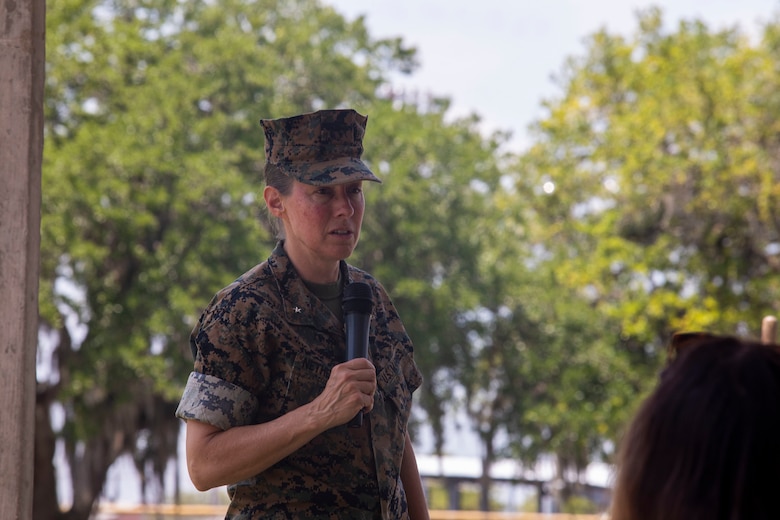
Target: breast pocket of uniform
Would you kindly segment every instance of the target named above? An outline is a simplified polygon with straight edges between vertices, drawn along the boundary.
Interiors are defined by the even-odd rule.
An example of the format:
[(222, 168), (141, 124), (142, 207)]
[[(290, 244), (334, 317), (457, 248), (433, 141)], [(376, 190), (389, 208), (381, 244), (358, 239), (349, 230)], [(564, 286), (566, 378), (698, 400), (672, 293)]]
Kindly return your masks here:
[(332, 366), (332, 361), (309, 353), (298, 353), (285, 369), (285, 376), (283, 381), (279, 381), (280, 385), (279, 390), (285, 403), (283, 413), (309, 403), (315, 399), (324, 389), (328, 380)]
[(405, 431), (407, 422), (410, 415), (412, 403), (412, 393), (419, 385), (416, 379), (418, 373), (410, 356), (402, 356), (394, 362), (384, 367), (378, 375), (378, 396), (386, 402), (386, 406), (392, 409), (392, 414), (395, 418), (395, 426), (398, 430)]

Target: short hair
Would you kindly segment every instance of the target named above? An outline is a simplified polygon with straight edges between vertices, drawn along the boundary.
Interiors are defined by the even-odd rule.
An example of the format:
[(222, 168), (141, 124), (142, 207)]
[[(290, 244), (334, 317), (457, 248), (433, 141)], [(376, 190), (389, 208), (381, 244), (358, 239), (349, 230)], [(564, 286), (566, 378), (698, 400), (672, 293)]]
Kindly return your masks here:
[[(287, 196), (292, 192), (294, 180), (291, 176), (287, 175), (278, 168), (265, 168), (264, 173), (264, 178), (266, 186), (273, 187), (283, 196)], [(274, 216), (269, 212), (268, 217), (272, 232), (277, 239), (282, 239), (285, 237), (284, 228), (280, 219)]]
[(619, 449), (611, 515), (612, 520), (759, 520), (780, 518), (780, 501), (776, 489), (776, 476), (780, 469), (780, 348), (734, 337), (707, 334), (686, 334), (685, 345), (672, 355), (654, 390), (641, 406), (623, 438)]

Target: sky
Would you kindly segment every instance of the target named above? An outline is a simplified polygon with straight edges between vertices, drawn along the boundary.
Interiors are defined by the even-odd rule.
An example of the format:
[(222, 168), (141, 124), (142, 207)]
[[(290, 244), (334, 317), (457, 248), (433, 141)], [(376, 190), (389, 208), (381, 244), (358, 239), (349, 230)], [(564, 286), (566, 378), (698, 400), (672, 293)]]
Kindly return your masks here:
[(520, 150), (528, 144), (527, 126), (543, 115), (541, 100), (558, 97), (560, 91), (551, 79), (562, 70), (567, 57), (586, 55), (585, 39), (602, 28), (613, 34), (631, 36), (637, 29), (637, 12), (655, 6), (661, 8), (665, 27), (673, 30), (681, 20), (700, 20), (713, 30), (737, 26), (748, 34), (758, 35), (762, 23), (772, 20), (780, 10), (780, 0), (668, 0), (658, 1), (614, 0), (476, 0), (322, 0), (349, 19), (364, 15), (369, 32), (374, 38), (401, 37), (409, 45), (416, 46), (421, 67), (410, 77), (396, 77), (394, 82), (408, 93), (449, 97), (452, 102), (450, 116), (457, 117), (475, 113), (481, 117), (483, 131), (501, 130), (513, 132), (510, 148)]

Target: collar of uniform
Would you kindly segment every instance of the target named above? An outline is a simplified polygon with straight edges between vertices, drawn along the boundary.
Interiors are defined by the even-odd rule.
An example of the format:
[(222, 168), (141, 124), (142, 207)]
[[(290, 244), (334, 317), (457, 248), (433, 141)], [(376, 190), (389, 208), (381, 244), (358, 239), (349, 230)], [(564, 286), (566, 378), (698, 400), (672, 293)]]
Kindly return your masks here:
[[(333, 314), (305, 285), (283, 248), (283, 241), (279, 241), (269, 259), (268, 264), (277, 282), (278, 289), (282, 300), (285, 320), (292, 324), (313, 326), (319, 329), (335, 328), (342, 330), (342, 324)], [(351, 281), (348, 266), (342, 259), (340, 266), (342, 279), (347, 283)]]

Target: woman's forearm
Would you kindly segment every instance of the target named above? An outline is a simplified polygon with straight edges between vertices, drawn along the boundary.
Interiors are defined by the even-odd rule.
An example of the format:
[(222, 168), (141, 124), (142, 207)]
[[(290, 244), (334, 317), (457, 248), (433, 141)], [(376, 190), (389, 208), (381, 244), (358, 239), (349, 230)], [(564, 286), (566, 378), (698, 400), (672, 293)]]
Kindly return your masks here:
[(235, 483), (258, 474), (306, 444), (320, 432), (305, 416), (297, 417), (293, 412), (270, 423), (234, 427), (224, 431), (217, 427), (197, 421), (191, 420), (187, 422), (186, 429), (187, 435), (186, 444), (188, 468), (191, 480), (198, 490), (203, 491), (223, 485)]
[(360, 358), (338, 365), (334, 368), (323, 392), (311, 402), (293, 410), (282, 416), (266, 423), (234, 427), (224, 430), (209, 424), (193, 420), (188, 421), (186, 447), (188, 468), (193, 485), (201, 491), (247, 479), (260, 473), (299, 449), (318, 435), (331, 428), (346, 423), (360, 410), (370, 411), (373, 407), (373, 398), (376, 387), (376, 374), (374, 366), (366, 359)]
[(411, 520), (429, 520), (429, 511), (418, 467), (411, 440), (407, 432), (406, 437), (404, 453), (401, 465), (400, 472), (401, 479), (404, 487)]

